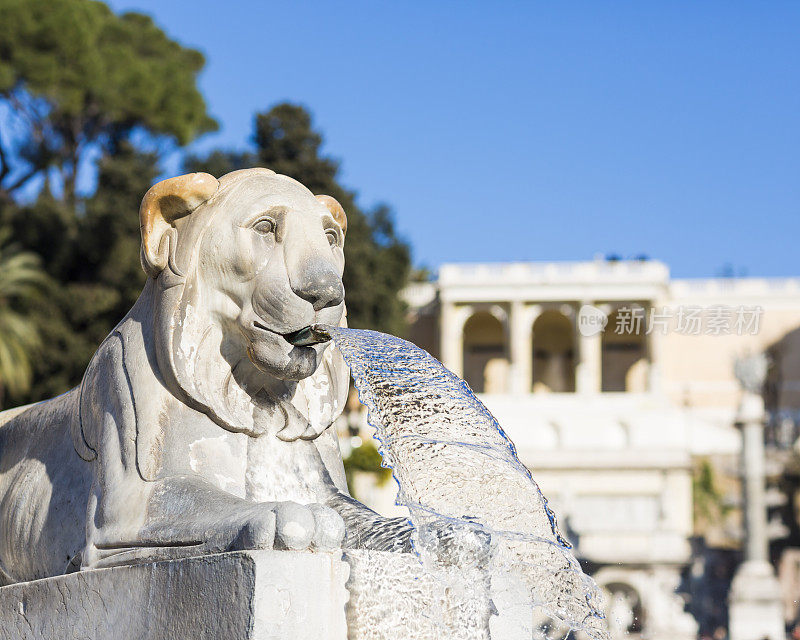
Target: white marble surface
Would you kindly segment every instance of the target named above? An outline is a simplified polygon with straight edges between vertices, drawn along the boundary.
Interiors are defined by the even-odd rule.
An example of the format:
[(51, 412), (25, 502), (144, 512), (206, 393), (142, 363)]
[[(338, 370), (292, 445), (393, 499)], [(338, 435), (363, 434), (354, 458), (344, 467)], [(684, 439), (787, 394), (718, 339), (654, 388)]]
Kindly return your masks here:
[(279, 640), (344, 640), (346, 633), (344, 610), (347, 593), (344, 586), (349, 570), (338, 554), (279, 551), (244, 551), (148, 564), (85, 571), (7, 586), (0, 588), (0, 636), (5, 640), (50, 640), (70, 638), (85, 640)]

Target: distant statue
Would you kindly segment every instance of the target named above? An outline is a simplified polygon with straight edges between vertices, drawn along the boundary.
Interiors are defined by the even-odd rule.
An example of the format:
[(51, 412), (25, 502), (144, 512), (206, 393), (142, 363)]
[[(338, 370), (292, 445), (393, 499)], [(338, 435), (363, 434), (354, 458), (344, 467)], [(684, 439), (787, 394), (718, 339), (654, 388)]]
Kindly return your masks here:
[(763, 353), (758, 353), (754, 354), (746, 354), (735, 359), (734, 366), (734, 374), (741, 387), (746, 391), (753, 394), (761, 394), (763, 390), (763, 386), (768, 374), (769, 364), (769, 359), (767, 355)]
[(97, 350), (79, 387), (49, 401), (0, 413), (0, 583), (37, 579), (75, 570), (175, 558), (239, 549), (274, 548), (291, 549), (353, 547), (408, 550), (410, 529), (403, 519), (384, 519), (347, 495), (344, 470), (332, 424), (345, 406), (350, 376), (342, 358), (309, 328), (315, 323), (344, 323), (343, 248), (348, 221), (340, 205), (330, 196), (315, 196), (297, 181), (264, 169), (249, 169), (217, 178), (201, 172), (163, 181), (149, 189), (141, 205), (142, 265), (149, 278), (137, 303)]

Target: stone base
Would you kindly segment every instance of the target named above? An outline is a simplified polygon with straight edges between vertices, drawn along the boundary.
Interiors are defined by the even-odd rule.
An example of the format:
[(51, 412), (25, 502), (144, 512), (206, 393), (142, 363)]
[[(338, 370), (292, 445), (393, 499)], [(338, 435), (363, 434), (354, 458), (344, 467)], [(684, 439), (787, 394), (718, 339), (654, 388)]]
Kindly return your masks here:
[(344, 587), (349, 568), (336, 554), (277, 551), (237, 552), (149, 564), (88, 571), (7, 586), (0, 588), (0, 635), (5, 640), (53, 640), (64, 638), (87, 640), (344, 640), (346, 636), (344, 606), (348, 595)]
[(782, 597), (780, 586), (771, 566), (768, 562), (749, 561), (742, 564), (737, 571), (731, 586), (729, 602), (729, 632), (731, 640), (785, 640)]
[(481, 575), (463, 575), (449, 585), (424, 571), (415, 555), (355, 550), (336, 554), (280, 551), (253, 551), (228, 553), (171, 561), (80, 572), (0, 588), (0, 637), (4, 640), (54, 640), (66, 637), (87, 640), (309, 640), (485, 640), (491, 627), (493, 640), (516, 640), (529, 635), (530, 610), (504, 606), (502, 598), (495, 598), (500, 615), (491, 615), (487, 581)]

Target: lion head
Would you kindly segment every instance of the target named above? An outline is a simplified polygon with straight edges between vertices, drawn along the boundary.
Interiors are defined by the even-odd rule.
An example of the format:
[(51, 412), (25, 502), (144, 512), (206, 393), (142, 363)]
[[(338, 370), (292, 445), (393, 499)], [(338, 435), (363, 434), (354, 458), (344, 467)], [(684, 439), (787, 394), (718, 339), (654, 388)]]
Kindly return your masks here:
[(315, 438), (341, 412), (347, 392), (348, 376), (346, 365), (328, 344), (301, 344), (296, 337), (313, 323), (338, 325), (344, 322), (343, 249), (347, 224), (343, 208), (330, 196), (315, 196), (297, 181), (266, 169), (248, 169), (228, 174), (219, 179), (199, 172), (156, 183), (144, 197), (140, 211), (142, 234), (142, 264), (156, 290), (154, 309), (154, 340), (159, 372), (170, 391), (188, 405), (206, 414), (225, 429), (254, 436), (273, 432), (283, 440)]

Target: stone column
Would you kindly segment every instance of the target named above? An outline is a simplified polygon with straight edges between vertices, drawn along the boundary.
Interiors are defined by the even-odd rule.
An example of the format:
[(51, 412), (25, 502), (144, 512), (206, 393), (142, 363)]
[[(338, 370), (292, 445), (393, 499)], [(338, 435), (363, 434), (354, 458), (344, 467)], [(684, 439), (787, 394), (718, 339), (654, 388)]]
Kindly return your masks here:
[(442, 363), (456, 375), (463, 377), (463, 325), (471, 310), (470, 308), (457, 308), (453, 302), (443, 301), (441, 305), (440, 322), (440, 351)]
[[(647, 383), (649, 392), (658, 392), (662, 391), (661, 371), (661, 363), (663, 352), (664, 335), (663, 330), (659, 327), (654, 327), (652, 331), (647, 335), (648, 373), (648, 379)], [(660, 309), (653, 306), (645, 313), (660, 313)], [(649, 323), (649, 317), (645, 318)]]
[(510, 356), (509, 392), (513, 394), (529, 394), (532, 389), (532, 326), (542, 309), (539, 305), (529, 306), (520, 301), (513, 301), (510, 306), (509, 322)]
[[(578, 341), (578, 363), (576, 369), (576, 389), (577, 393), (590, 394), (599, 393), (602, 388), (602, 327), (590, 324), (578, 324), (576, 333)], [(588, 301), (584, 301), (578, 315), (577, 322), (580, 323), (583, 317), (593, 313), (592, 309), (596, 309), (598, 313), (603, 313)]]
[(764, 433), (765, 411), (761, 393), (768, 366), (766, 356), (760, 355), (736, 360), (735, 372), (742, 388), (742, 398), (737, 417), (737, 426), (742, 430), (742, 454), (741, 459), (744, 506), (745, 538), (744, 561), (737, 570), (732, 583), (729, 602), (730, 640), (785, 640), (781, 589), (768, 558), (767, 513), (766, 509)]

